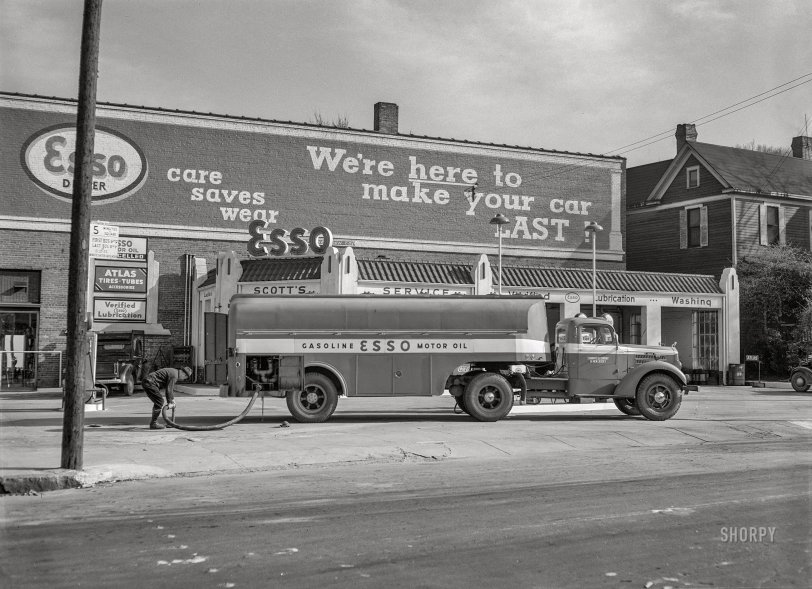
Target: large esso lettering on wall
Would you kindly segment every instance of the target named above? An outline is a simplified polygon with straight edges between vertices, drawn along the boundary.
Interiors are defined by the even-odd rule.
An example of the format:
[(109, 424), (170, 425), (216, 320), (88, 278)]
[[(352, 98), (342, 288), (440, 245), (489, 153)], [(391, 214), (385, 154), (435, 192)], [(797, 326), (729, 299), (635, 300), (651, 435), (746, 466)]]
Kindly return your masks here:
[(270, 228), (267, 222), (259, 220), (255, 220), (249, 223), (248, 230), (250, 237), (247, 247), (249, 254), (256, 257), (271, 256), (283, 256), (289, 253), (293, 255), (304, 255), (309, 251), (317, 255), (324, 255), (332, 245), (333, 241), (332, 233), (327, 227), (317, 226), (308, 233), (304, 228), (298, 227), (293, 229), (289, 232), (281, 228)]
[[(128, 138), (113, 130), (97, 126), (95, 130), (94, 153), (92, 160), (92, 204), (103, 204), (123, 200), (138, 190), (146, 180), (148, 168), (146, 159), (140, 148)], [(29, 138), (23, 146), (21, 156), (23, 166), (31, 179), (40, 189), (61, 200), (68, 202), (72, 200), (77, 132), (74, 126), (59, 125), (45, 129)]]

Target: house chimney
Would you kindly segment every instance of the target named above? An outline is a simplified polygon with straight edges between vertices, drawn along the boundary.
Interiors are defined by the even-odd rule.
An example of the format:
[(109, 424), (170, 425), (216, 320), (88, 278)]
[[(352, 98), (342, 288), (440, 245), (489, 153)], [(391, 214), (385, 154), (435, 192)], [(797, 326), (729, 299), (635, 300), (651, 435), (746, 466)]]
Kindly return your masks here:
[(812, 137), (806, 136), (793, 137), (791, 145), (793, 157), (808, 160), (812, 160)]
[(688, 123), (689, 124), (678, 124), (675, 135), (676, 139), (677, 152), (680, 151), (686, 142), (695, 142), (697, 138), (696, 125)]
[(374, 131), (389, 134), (398, 134), (398, 105), (393, 103), (379, 102), (374, 105)]

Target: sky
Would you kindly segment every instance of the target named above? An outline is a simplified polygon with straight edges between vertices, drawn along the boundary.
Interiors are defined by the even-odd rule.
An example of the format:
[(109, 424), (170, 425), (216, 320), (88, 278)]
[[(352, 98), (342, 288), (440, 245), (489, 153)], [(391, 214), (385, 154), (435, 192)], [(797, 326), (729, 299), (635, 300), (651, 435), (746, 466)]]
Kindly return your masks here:
[[(398, 103), (400, 133), (572, 152), (625, 156), (630, 167), (674, 157), (676, 124), (696, 122), (699, 141), (730, 146), (755, 144), (788, 149), (793, 136), (805, 135), (805, 117), (812, 120), (812, 50), (809, 45), (812, 14), (808, 0), (107, 0), (103, 1), (97, 101), (306, 123), (346, 119), (352, 128), (373, 129), (373, 106), (378, 101)], [(77, 98), (83, 5), (82, 0), (0, 0), (0, 91), (68, 98)]]

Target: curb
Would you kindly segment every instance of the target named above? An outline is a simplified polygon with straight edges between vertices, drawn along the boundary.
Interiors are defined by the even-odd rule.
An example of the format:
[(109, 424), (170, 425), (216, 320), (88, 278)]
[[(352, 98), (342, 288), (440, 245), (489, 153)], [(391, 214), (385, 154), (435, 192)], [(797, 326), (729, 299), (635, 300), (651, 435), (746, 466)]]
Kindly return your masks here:
[(10, 476), (0, 476), (0, 495), (19, 494), (37, 494), (42, 492), (78, 488), (83, 486), (79, 479), (80, 471), (60, 470), (44, 473)]

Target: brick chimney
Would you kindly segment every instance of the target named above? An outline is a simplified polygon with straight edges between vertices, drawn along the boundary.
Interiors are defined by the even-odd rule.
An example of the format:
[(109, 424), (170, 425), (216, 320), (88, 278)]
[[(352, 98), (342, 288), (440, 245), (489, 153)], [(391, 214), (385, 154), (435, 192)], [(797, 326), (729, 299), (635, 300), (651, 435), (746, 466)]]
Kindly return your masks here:
[(677, 152), (680, 151), (686, 142), (695, 142), (698, 136), (695, 124), (692, 124), (678, 124), (675, 135), (676, 141)]
[(374, 131), (389, 134), (398, 134), (398, 105), (393, 103), (379, 102), (374, 105)]
[(793, 157), (808, 160), (812, 160), (812, 137), (806, 136), (793, 137), (791, 145)]

